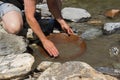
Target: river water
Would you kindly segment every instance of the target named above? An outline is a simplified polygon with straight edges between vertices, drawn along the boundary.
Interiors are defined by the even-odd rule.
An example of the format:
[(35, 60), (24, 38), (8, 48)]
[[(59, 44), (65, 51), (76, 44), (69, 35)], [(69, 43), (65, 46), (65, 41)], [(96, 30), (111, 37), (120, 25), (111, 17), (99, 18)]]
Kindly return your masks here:
[[(115, 47), (119, 48), (120, 51), (120, 33), (115, 33), (117, 34), (108, 35), (104, 35), (100, 37), (97, 38), (97, 39), (86, 41), (87, 45), (87, 50), (85, 54), (76, 60), (81, 60), (86, 62), (93, 66), (107, 66), (112, 67), (116, 64), (119, 64), (119, 69), (120, 67), (120, 52), (118, 56), (110, 57), (109, 50), (111, 47)], [(103, 21), (102, 22), (102, 24), (109, 22), (120, 22), (120, 16), (114, 17), (116, 18), (110, 19), (105, 17), (104, 14), (107, 10), (115, 9), (119, 9), (120, 7), (120, 0), (90, 0), (92, 1), (88, 0), (64, 0), (64, 4), (63, 2), (64, 7), (74, 7), (86, 9), (92, 16), (92, 19), (97, 20)], [(89, 27), (95, 27), (100, 28), (104, 25), (90, 25), (86, 23), (70, 23), (71, 26), (73, 26), (77, 29), (79, 29), (81, 35), (82, 31), (83, 31)]]
[[(107, 35), (103, 35), (92, 40), (85, 40), (87, 46), (86, 51), (82, 56), (77, 56), (76, 58), (72, 59), (73, 61), (77, 60), (78, 61), (83, 61), (94, 67), (102, 67), (115, 68), (120, 69), (120, 51), (119, 53), (117, 56), (110, 56), (110, 51), (109, 51), (112, 47), (116, 47), (120, 50), (120, 33), (113, 33), (115, 34)], [(63, 7), (74, 7), (86, 9), (92, 16), (91, 20), (92, 19), (95, 20), (99, 20), (103, 23), (98, 25), (89, 24), (86, 22), (76, 23), (72, 22), (68, 22), (70, 26), (71, 26), (77, 29), (79, 35), (87, 29), (92, 28), (100, 28), (102, 27), (104, 23), (111, 22), (120, 22), (120, 16), (115, 17), (112, 19), (106, 18), (104, 15), (105, 11), (112, 9), (120, 9), (120, 0), (63, 0)], [(39, 64), (42, 61), (47, 60), (54, 61), (58, 61), (63, 62), (64, 60), (62, 61), (58, 59), (55, 59), (41, 55), (38, 48), (36, 48), (35, 51), (34, 55), (36, 56), (36, 60), (37, 60), (35, 64)], [(68, 56), (69, 58), (69, 53)], [(69, 49), (68, 51), (70, 51)], [(66, 54), (65, 52), (64, 54)], [(66, 59), (65, 61), (67, 61)], [(69, 59), (68, 61), (70, 61)]]

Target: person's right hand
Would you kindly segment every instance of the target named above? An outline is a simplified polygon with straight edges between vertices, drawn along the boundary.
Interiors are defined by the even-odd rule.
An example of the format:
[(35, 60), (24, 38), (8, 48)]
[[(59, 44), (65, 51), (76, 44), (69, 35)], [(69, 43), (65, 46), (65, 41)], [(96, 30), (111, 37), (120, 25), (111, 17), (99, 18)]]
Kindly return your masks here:
[(51, 43), (51, 41), (47, 39), (42, 42), (43, 46), (45, 49), (50, 55), (51, 56), (56, 57), (60, 54), (59, 53), (57, 49), (53, 43), (52, 41)]

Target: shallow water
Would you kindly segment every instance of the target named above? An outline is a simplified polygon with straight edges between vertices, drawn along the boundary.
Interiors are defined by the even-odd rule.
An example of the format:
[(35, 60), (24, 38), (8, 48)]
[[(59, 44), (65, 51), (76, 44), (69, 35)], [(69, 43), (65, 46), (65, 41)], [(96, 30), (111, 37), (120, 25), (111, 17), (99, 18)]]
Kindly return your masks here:
[[(109, 49), (113, 48), (111, 47), (116, 47), (120, 50), (120, 33), (113, 33), (115, 34), (107, 35), (103, 35), (95, 39), (91, 40), (85, 40), (85, 41), (87, 45), (87, 49), (85, 53), (81, 56), (77, 56), (72, 60), (83, 61), (89, 64), (94, 67), (102, 67), (119, 68), (120, 70), (120, 51), (119, 53), (117, 56), (110, 56), (110, 52)], [(69, 26), (70, 25), (78, 30), (79, 30), (79, 35), (87, 29), (92, 28), (96, 28), (94, 27), (100, 28), (102, 27), (104, 23), (109, 22), (119, 22), (120, 20), (120, 16), (118, 16), (112, 19), (106, 18), (104, 15), (105, 11), (112, 9), (119, 9), (120, 7), (120, 0), (89, 0), (64, 0), (63, 7), (74, 7), (83, 8), (87, 10), (92, 16), (91, 20), (92, 19), (103, 21), (102, 22), (102, 24), (98, 25), (87, 24), (87, 22), (81, 23), (79, 23), (69, 22)], [(35, 51), (34, 54), (36, 57), (36, 63), (34, 64), (38, 64), (42, 61), (47, 60), (54, 61), (58, 61), (62, 62), (65, 60), (62, 61), (58, 59), (47, 57), (44, 56), (46, 55), (41, 55), (41, 53), (39, 51), (38, 47), (33, 51)], [(66, 56), (66, 57), (70, 57), (69, 56), (68, 54), (64, 56)], [(69, 59), (67, 60), (64, 61), (70, 61)], [(62, 54), (66, 54), (65, 52)]]
[[(81, 60), (86, 62), (93, 66), (101, 66), (114, 67), (115, 63), (120, 65), (120, 52), (119, 55), (112, 57), (110, 57), (109, 50), (112, 47), (117, 47), (120, 51), (120, 33), (115, 33), (117, 34), (108, 35), (104, 35), (97, 38), (97, 39), (86, 41), (87, 45), (87, 50), (85, 54), (77, 59), (75, 60), (80, 60), (81, 62)], [(119, 9), (120, 7), (120, 0), (90, 0), (92, 1), (86, 0), (65, 0), (63, 4), (65, 8), (66, 6), (69, 7), (76, 7), (86, 9), (92, 16), (92, 18), (90, 19), (98, 20), (102, 21), (102, 24), (106, 23), (107, 22), (120, 22), (120, 16), (115, 17), (112, 19), (106, 18), (104, 15), (104, 14), (107, 10), (114, 9)], [(86, 23), (70, 23), (70, 25), (71, 25), (77, 29), (79, 29), (80, 32), (81, 30), (80, 34), (85, 30), (91, 28), (91, 27), (95, 28), (94, 27), (100, 28), (104, 25), (91, 25)], [(116, 67), (119, 68), (120, 68), (120, 67)]]

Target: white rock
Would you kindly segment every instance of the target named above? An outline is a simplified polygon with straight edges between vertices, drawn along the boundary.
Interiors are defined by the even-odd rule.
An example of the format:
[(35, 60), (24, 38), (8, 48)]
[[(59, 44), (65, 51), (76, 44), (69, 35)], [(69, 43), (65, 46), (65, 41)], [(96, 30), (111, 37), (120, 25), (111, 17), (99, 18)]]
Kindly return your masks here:
[(103, 28), (104, 32), (104, 33), (109, 34), (113, 33), (120, 29), (120, 22), (114, 22), (116, 23), (110, 22), (112, 23), (105, 23)]
[(34, 62), (34, 57), (28, 53), (25, 53), (21, 54), (12, 54), (8, 55), (3, 58), (2, 58), (0, 66), (0, 79), (5, 79), (13, 77), (22, 75), (28, 73), (31, 69), (32, 66)]
[(53, 65), (53, 62), (48, 61), (44, 61), (42, 62), (38, 65), (37, 70), (40, 70), (38, 71), (43, 70), (44, 70), (51, 66), (52, 63)]

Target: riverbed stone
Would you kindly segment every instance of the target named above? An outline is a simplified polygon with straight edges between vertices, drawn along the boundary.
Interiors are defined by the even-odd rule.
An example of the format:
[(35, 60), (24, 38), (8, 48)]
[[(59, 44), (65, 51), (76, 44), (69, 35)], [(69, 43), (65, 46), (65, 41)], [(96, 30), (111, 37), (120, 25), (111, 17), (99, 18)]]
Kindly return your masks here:
[(10, 54), (6, 56), (0, 56), (0, 79), (8, 79), (12, 77), (20, 76), (29, 72), (30, 71), (34, 61), (34, 57), (30, 54), (28, 53), (25, 53), (21, 54)]
[(81, 22), (88, 21), (89, 18), (91, 18), (91, 14), (86, 10), (81, 8), (67, 7), (63, 8), (61, 12), (62, 12), (62, 15), (64, 19), (69, 20), (75, 22)]
[(114, 33), (118, 31), (120, 31), (120, 22), (108, 22), (110, 23), (105, 23), (103, 29), (103, 33), (106, 34), (110, 34)]
[(84, 39), (89, 40), (94, 39), (102, 35), (103, 34), (101, 29), (95, 28), (92, 28), (85, 30), (85, 32), (81, 34), (81, 37)]
[(27, 43), (25, 39), (21, 36), (19, 36), (12, 34), (8, 34), (0, 32), (0, 56), (3, 56), (14, 53), (15, 54), (17, 54), (22, 53), (26, 51)]
[(108, 75), (104, 75), (101, 73), (92, 68), (91, 66), (86, 63), (78, 61), (68, 61), (70, 62), (66, 62), (61, 65), (53, 66), (52, 66), (48, 68), (41, 74), (37, 80), (117, 80), (117, 79), (113, 77)]

